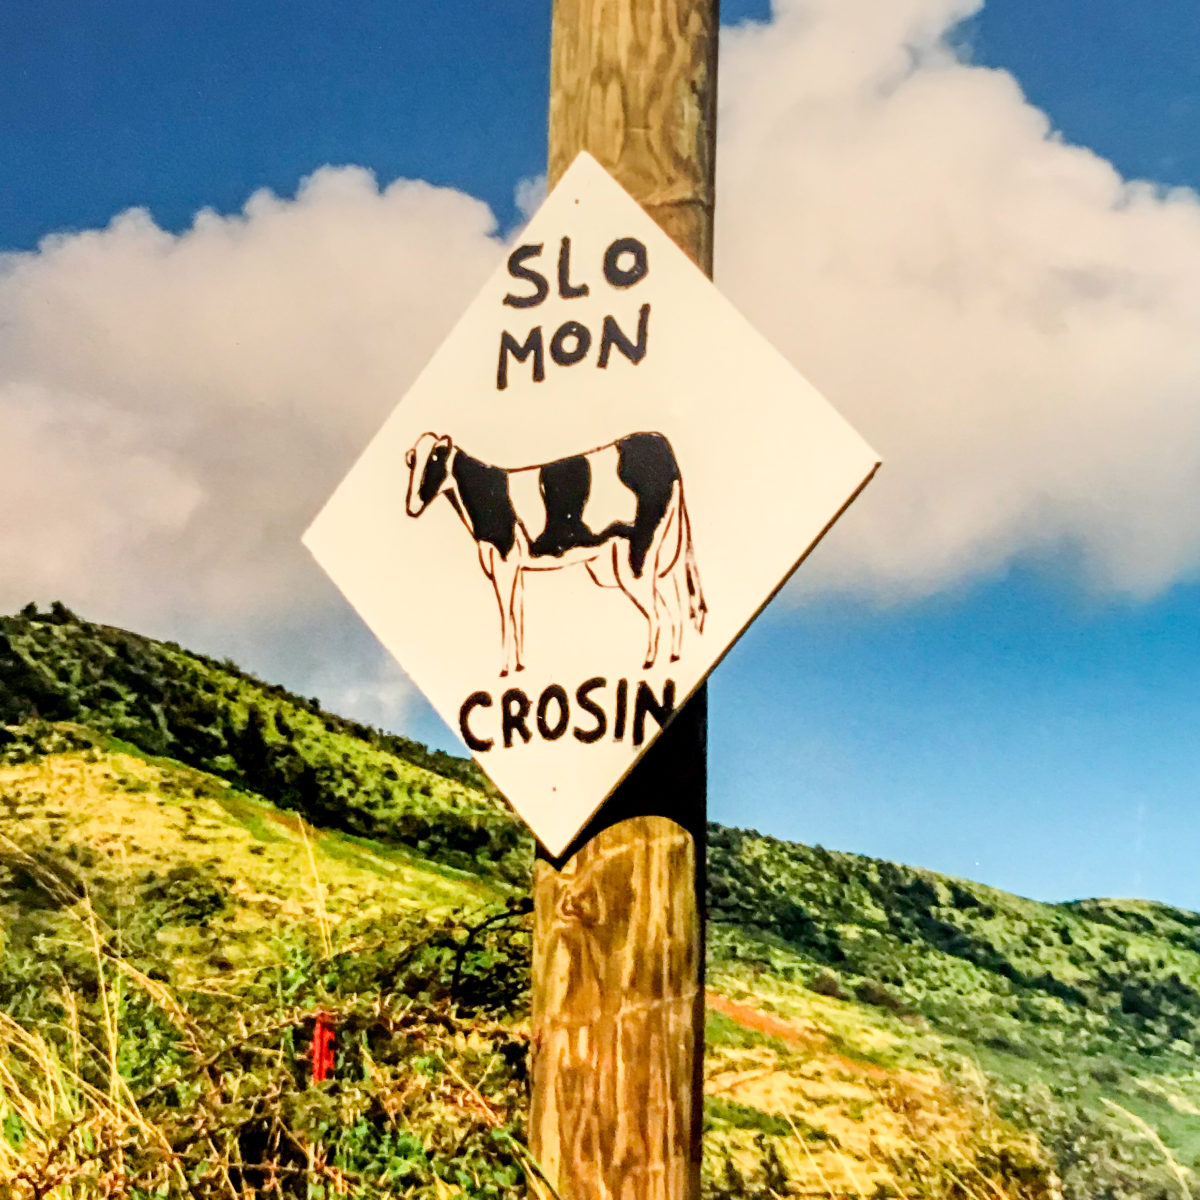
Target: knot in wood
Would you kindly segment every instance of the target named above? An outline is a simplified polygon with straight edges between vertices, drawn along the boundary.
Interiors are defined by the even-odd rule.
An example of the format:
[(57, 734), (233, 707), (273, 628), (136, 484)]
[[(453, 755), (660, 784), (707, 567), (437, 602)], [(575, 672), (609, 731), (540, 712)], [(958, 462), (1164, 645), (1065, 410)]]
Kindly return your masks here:
[(563, 887), (558, 898), (557, 912), (560, 919), (586, 927), (593, 927), (603, 923), (604, 911), (603, 895), (593, 886), (587, 885), (579, 888)]

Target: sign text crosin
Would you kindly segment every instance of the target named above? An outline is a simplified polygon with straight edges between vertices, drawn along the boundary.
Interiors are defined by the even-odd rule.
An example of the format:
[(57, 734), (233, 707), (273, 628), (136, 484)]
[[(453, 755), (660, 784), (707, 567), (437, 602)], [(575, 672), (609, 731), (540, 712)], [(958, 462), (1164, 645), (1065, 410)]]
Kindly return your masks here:
[(549, 684), (535, 701), (519, 688), (507, 688), (500, 697), (497, 714), (479, 712), (496, 706), (496, 700), (489, 691), (475, 691), (461, 704), (458, 727), (468, 747), (477, 754), (492, 750), (498, 735), (505, 749), (533, 740), (535, 734), (544, 741), (556, 741), (570, 731), (574, 739), (587, 745), (608, 736), (617, 741), (624, 741), (628, 727), (633, 746), (645, 742), (647, 717), (651, 717), (662, 729), (675, 707), (675, 681), (665, 680), (660, 700), (646, 681), (637, 681), (630, 717), (630, 680), (617, 679), (611, 699), (604, 694), (610, 683), (606, 678), (597, 675), (576, 687), (573, 708), (566, 689), (558, 684)]

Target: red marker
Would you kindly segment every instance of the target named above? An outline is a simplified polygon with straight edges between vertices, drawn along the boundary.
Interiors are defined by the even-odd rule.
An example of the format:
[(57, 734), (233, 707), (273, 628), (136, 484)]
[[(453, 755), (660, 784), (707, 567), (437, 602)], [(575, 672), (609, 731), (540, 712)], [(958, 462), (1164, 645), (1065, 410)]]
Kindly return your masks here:
[(320, 1010), (315, 1016), (311, 1055), (313, 1082), (321, 1082), (332, 1074), (334, 1066), (334, 1047), (335, 1037), (331, 1014)]

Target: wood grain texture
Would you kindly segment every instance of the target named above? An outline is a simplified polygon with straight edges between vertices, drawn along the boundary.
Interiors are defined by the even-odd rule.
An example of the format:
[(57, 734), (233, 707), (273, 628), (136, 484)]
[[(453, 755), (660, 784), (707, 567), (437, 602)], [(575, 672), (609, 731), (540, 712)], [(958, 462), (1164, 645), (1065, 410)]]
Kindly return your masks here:
[(555, 0), (552, 44), (548, 181), (552, 187), (581, 149), (587, 149), (705, 271), (711, 274), (715, 148), (716, 60), (718, 9), (717, 0)]
[(695, 1025), (702, 947), (695, 893), (696, 846), (691, 834), (667, 818), (648, 816), (629, 819), (599, 834), (560, 870), (539, 862), (535, 890), (535, 1035), (536, 1039), (532, 1149), (565, 1200), (619, 1197), (623, 1200), (680, 1200), (693, 1196), (698, 1157), (692, 1148), (694, 1067), (699, 1046)]
[[(698, 1200), (702, 1095), (704, 934), (703, 923), (707, 702), (703, 688), (675, 719), (561, 860), (536, 862), (530, 1147), (564, 1200)], [(717, 31), (717, 0), (554, 0), (548, 180), (552, 186), (583, 148), (597, 158), (698, 265), (711, 275)]]

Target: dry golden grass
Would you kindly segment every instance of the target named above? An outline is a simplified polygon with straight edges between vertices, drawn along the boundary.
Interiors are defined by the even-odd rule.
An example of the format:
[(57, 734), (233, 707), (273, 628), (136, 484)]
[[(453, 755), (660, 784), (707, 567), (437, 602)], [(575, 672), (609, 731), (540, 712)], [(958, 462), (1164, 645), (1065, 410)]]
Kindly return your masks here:
[(211, 868), (228, 882), (235, 903), (224, 920), (225, 933), (258, 932), (286, 922), (318, 921), (324, 936), (346, 916), (361, 918), (399, 910), (432, 911), (498, 899), (498, 890), (479, 880), (438, 870), (401, 851), (384, 851), (341, 835), (316, 830), (301, 819), (232, 789), (222, 781), (182, 766), (154, 764), (129, 754), (83, 752), (48, 756), (20, 765), (0, 768), (0, 830), (18, 834), (23, 846), (54, 845), (58, 853), (72, 858), (83, 879), (92, 871), (127, 877), (155, 869), (163, 875), (180, 862)]
[[(79, 999), (67, 989), (60, 996), (72, 1053), (68, 1059), (40, 1030), (24, 1026), (0, 1011), (0, 1128), (7, 1136), (0, 1136), (0, 1194), (15, 1200), (78, 1200), (123, 1195), (121, 1163), (123, 1147), (140, 1144), (162, 1150), (163, 1182), (180, 1169), (163, 1134), (144, 1116), (118, 1066), (121, 976), (132, 978), (136, 985), (146, 985), (154, 1001), (165, 1004), (174, 1020), (184, 1015), (168, 991), (132, 966), (106, 955), (97, 916), (86, 898), (76, 904), (75, 916), (93, 946), (103, 1042), (98, 1046), (84, 1033), (79, 1020)], [(85, 1077), (84, 1056), (104, 1064), (100, 1084)], [(10, 841), (6, 849), (19, 853)]]
[[(441, 915), (473, 911), (501, 894), (485, 883), (438, 870), (411, 856), (320, 831), (189, 769), (91, 750), (46, 757), (0, 770), (0, 866), (10, 879), (34, 880), (0, 902), (0, 952), (7, 923), (24, 924), (20, 953), (69, 954), (75, 966), (54, 980), (29, 1020), (0, 1012), (0, 1200), (145, 1200), (159, 1196), (245, 1200), (273, 1197), (403, 1194), (343, 1168), (319, 1130), (330, 1102), (349, 1129), (379, 1110), (395, 1130), (436, 1126), (429, 1143), (452, 1148), (513, 1120), (512, 1069), (474, 1072), (514, 1036), (504, 1024), (480, 1019), (460, 1033), (448, 1000), (410, 1000), (399, 976), (391, 994), (353, 966), (356, 945), (403, 947), (438, 932)], [(212, 868), (232, 899), (215, 917), (141, 931), (141, 946), (167, 973), (155, 976), (123, 951), (122, 925), (136, 920), (138, 888), (182, 862)], [(306, 1042), (317, 1011), (330, 1011), (361, 1063), (341, 1091), (307, 1090)], [(148, 1008), (170, 1029), (172, 1067), (162, 1081), (130, 1085), (129, 1055), (154, 1056), (143, 1047)], [(246, 1131), (267, 1130), (263, 1170), (242, 1159)], [(16, 905), (32, 898), (42, 907), (34, 943)], [(411, 1067), (424, 1055), (451, 1068), (440, 1075)], [(435, 1175), (426, 1182), (439, 1197), (460, 1192)], [(296, 991), (294, 999), (261, 983), (264, 973)], [(418, 973), (436, 984), (440, 950)], [(91, 901), (92, 887), (105, 890), (104, 919)], [(372, 1057), (370, 1039), (384, 1048), (392, 1061)], [(188, 1101), (171, 1100), (182, 1077)], [(294, 963), (287, 955), (309, 947)]]
[[(84, 752), (53, 756), (0, 771), (0, 828), (20, 829), (22, 844), (3, 847), (12, 860), (41, 869), (25, 847), (51, 843), (72, 862), (83, 897), (68, 888), (58, 896), (92, 962), (99, 991), (86, 999), (63, 989), (61, 1035), (0, 1016), (0, 1127), (20, 1127), (20, 1138), (0, 1137), (0, 1196), (5, 1200), (131, 1199), (132, 1160), (137, 1159), (138, 1194), (251, 1200), (229, 1146), (212, 1141), (213, 1170), (201, 1192), (189, 1182), (198, 1133), (183, 1114), (165, 1114), (131, 1091), (121, 1068), (122, 1016), (134, 991), (160, 1012), (198, 1065), (214, 1058), (211, 1030), (197, 1030), (179, 980), (188, 980), (192, 995), (234, 996), (268, 939), (251, 936), (286, 925), (307, 931), (319, 965), (346, 950), (349, 919), (406, 909), (416, 914), (497, 896), (495, 890), (318, 830), (190, 770), (151, 763), (132, 755)], [(894, 1019), (767, 980), (759, 991), (712, 995), (712, 1005), (751, 1035), (735, 1044), (710, 1047), (705, 1093), (732, 1106), (740, 1121), (718, 1121), (706, 1141), (710, 1164), (727, 1152), (748, 1180), (755, 1178), (767, 1139), (782, 1177), (756, 1182), (754, 1196), (903, 1197), (907, 1200), (1053, 1200), (1054, 1178), (1041, 1147), (1016, 1135), (989, 1110), (985, 1088), (953, 1087), (939, 1072), (898, 1060)], [(164, 944), (178, 950), (180, 968), (169, 986), (113, 951), (113, 938), (85, 895), (89, 877), (132, 878), (182, 861), (207, 864), (227, 879), (236, 904), (196, 935), (212, 939), (199, 956), (179, 932), (163, 931)], [(491, 1030), (451, 1030), (438, 1035), (467, 1061), (484, 1063), (476, 1074), (450, 1060), (439, 1078), (375, 1061), (364, 1049), (362, 1063), (372, 1100), (398, 1128), (415, 1107), (457, 1128), (502, 1130), (514, 1113), (486, 1093)], [(288, 1170), (319, 1180), (327, 1195), (355, 1194), (356, 1179), (333, 1162), (321, 1138), (303, 1137), (283, 1156), (266, 1194), (284, 1195)], [(511, 1143), (534, 1195), (552, 1200), (552, 1192), (523, 1146)], [(312, 1013), (284, 1006), (275, 1015), (278, 1028), (299, 1027)], [(275, 1077), (268, 1103), (287, 1105), (287, 1080)], [(253, 1042), (258, 1031), (240, 1017), (230, 1039)], [(460, 1189), (435, 1176), (430, 1195), (447, 1200)], [(238, 1075), (234, 1073), (220, 1102), (237, 1104)], [(216, 972), (204, 964), (218, 954), (237, 966)], [(78, 1013), (85, 1002), (101, 1017), (85, 1028)], [(363, 1195), (399, 1196), (381, 1185)], [(45, 887), (63, 889), (63, 880), (50, 877)], [(377, 1018), (395, 1023), (397, 1015), (380, 1010)]]
[(766, 1144), (789, 1194), (834, 1199), (897, 1196), (917, 1200), (1054, 1200), (1058, 1183), (1049, 1157), (1034, 1139), (1021, 1135), (996, 1117), (986, 1099), (986, 1088), (953, 1087), (937, 1070), (903, 1067), (878, 1054), (888, 1041), (884, 1028), (854, 1027), (845, 1012), (832, 1020), (813, 1019), (839, 1003), (815, 995), (805, 1016), (788, 1017), (755, 1006), (745, 993), (737, 1000), (710, 991), (708, 1008), (739, 1024), (750, 1036), (710, 1046), (706, 1060), (705, 1091), (718, 1118), (705, 1146), (709, 1155), (728, 1155), (747, 1179), (760, 1173)]

